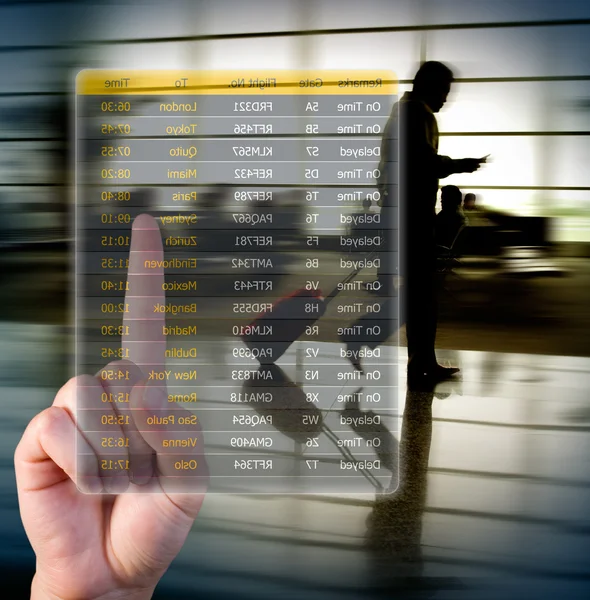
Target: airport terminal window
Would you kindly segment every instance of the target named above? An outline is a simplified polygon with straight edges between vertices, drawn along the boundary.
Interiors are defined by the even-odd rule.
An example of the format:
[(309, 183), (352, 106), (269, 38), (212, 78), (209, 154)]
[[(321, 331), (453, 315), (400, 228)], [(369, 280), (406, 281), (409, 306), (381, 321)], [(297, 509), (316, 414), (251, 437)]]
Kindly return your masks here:
[(281, 37), (276, 38), (213, 40), (208, 42), (203, 51), (203, 57), (195, 57), (203, 62), (198, 63), (201, 68), (216, 69), (232, 69), (237, 68), (250, 69), (252, 64), (256, 64), (258, 68), (297, 68), (301, 66), (305, 67), (309, 65), (298, 65), (301, 45), (306, 43), (306, 38)]
[(590, 53), (590, 42), (587, 25), (565, 27), (549, 27), (539, 28), (543, 36), (539, 57), (541, 64), (545, 71), (543, 75), (552, 76), (587, 75), (588, 63), (588, 57)]
[(449, 136), (441, 135), (439, 150), (442, 154), (454, 157), (465, 156), (479, 156), (491, 154), (491, 162), (486, 164), (486, 168), (472, 174), (467, 175), (463, 174), (453, 175), (445, 179), (445, 183), (454, 184), (472, 185), (515, 186), (520, 187), (537, 185), (538, 175), (539, 154), (535, 142), (536, 138), (531, 136)]
[[(370, 0), (360, 3), (349, 1), (345, 3), (340, 0), (330, 0), (311, 4), (314, 28), (321, 29), (331, 29), (365, 27), (379, 27), (385, 24), (399, 26), (416, 25), (421, 23), (420, 3), (413, 0), (397, 0), (393, 2), (386, 0)], [(342, 10), (345, 4), (346, 9)]]
[(463, 30), (436, 30), (428, 32), (428, 55), (444, 62), (447, 61), (457, 67), (461, 77), (467, 78), (544, 76), (548, 74), (542, 51), (546, 48), (540, 28), (517, 28), (499, 28)]
[(588, 131), (590, 111), (590, 76), (588, 76), (585, 81), (576, 81), (544, 83), (550, 90), (552, 100), (551, 103), (548, 127), (552, 130), (571, 131)]
[(99, 66), (103, 68), (144, 68), (147, 63), (154, 69), (163, 68), (180, 68), (187, 63), (186, 49), (180, 44), (172, 42), (168, 43), (120, 45), (115, 44), (96, 49), (96, 53), (92, 66)]
[(590, 187), (590, 171), (587, 167), (590, 163), (590, 136), (553, 136), (549, 138), (544, 138), (544, 142), (551, 145), (551, 168), (549, 172), (549, 185), (564, 187)]
[(315, 68), (363, 68), (368, 64), (375, 65), (375, 68), (391, 68), (391, 64), (395, 63), (400, 79), (411, 78), (416, 67), (416, 58), (419, 54), (420, 44), (420, 34), (416, 32), (390, 32), (386, 33), (369, 33), (309, 36), (311, 63)]
[[(209, 68), (228, 66), (221, 48), (252, 48), (244, 53), (232, 52), (233, 58), (247, 57), (248, 64), (290, 67), (301, 65), (327, 68), (348, 67), (358, 59), (359, 66), (365, 66), (365, 55), (372, 65), (396, 69), (401, 78), (411, 77), (413, 67), (422, 56), (455, 63), (463, 78), (509, 77), (510, 82), (460, 83), (461, 99), (468, 106), (483, 105), (498, 97), (496, 117), (488, 103), (490, 118), (484, 127), (518, 131), (563, 130), (582, 133), (587, 131), (588, 93), (588, 25), (527, 27), (518, 26), (518, 20), (583, 18), (582, 4), (567, 2), (501, 3), (441, 2), (425, 7), (416, 2), (389, 2), (376, 0), (345, 10), (337, 10), (341, 2), (307, 3), (304, 10), (299, 3), (270, 3), (263, 28), (241, 11), (227, 11), (227, 3), (167, 3), (166, 14), (155, 12), (156, 3), (150, 3), (143, 20), (127, 20), (128, 7), (113, 4), (107, 13), (101, 6), (61, 4), (0, 7), (4, 15), (22, 14), (24, 18), (44, 14), (60, 23), (59, 15), (76, 13), (79, 64), (90, 66), (135, 66), (148, 69), (164, 62)], [(64, 27), (63, 23), (41, 38), (29, 28), (26, 39), (32, 44), (48, 44), (42, 52), (23, 50), (24, 37), (15, 38), (13, 28), (3, 33), (4, 47), (0, 59), (5, 77), (1, 99), (19, 106), (33, 93), (66, 93), (69, 74), (65, 71), (72, 51), (51, 47)], [(551, 164), (553, 140), (533, 139), (528, 161), (535, 162), (525, 168), (522, 179), (502, 176), (506, 185), (533, 187), (539, 185), (567, 186), (570, 182), (555, 169), (544, 172), (545, 181), (540, 180), (541, 165)], [(233, 32), (295, 31), (306, 26), (322, 29), (392, 26), (390, 33), (337, 34), (324, 36), (233, 39)], [(467, 115), (466, 122), (449, 106), (449, 112), (440, 115), (441, 131), (478, 131), (476, 116)], [(169, 36), (195, 36), (191, 40), (174, 43), (104, 45), (105, 40), (135, 38)], [(437, 30), (437, 25), (489, 22), (490, 28)], [(199, 40), (199, 33), (205, 30), (228, 36), (219, 40)], [(550, 76), (563, 78), (553, 82), (520, 82), (521, 78)], [(484, 187), (498, 184), (491, 163), (487, 180), (477, 180)], [(425, 31), (398, 32), (395, 27), (428, 24)], [(540, 199), (538, 191), (525, 192), (526, 207)], [(496, 28), (493, 23), (507, 20), (515, 22), (515, 27)], [(33, 136), (56, 137), (41, 126)], [(585, 135), (572, 144), (585, 153)], [(461, 148), (471, 148), (469, 136), (461, 139)], [(577, 171), (570, 176), (579, 183), (586, 183)], [(566, 144), (565, 156), (571, 155), (567, 139), (556, 144)], [(87, 28), (87, 22), (113, 26)], [(505, 109), (501, 108), (503, 98), (512, 103)], [(498, 146), (494, 158), (499, 160), (502, 147)], [(121, 63), (134, 55), (133, 65)], [(42, 104), (51, 97), (35, 96)], [(8, 138), (11, 125), (3, 123)], [(463, 51), (467, 46), (471, 50), (468, 59)], [(48, 65), (41, 69), (32, 69), (33, 65)], [(171, 17), (183, 13), (184, 20)], [(399, 61), (393, 60), (392, 47)]]
[(158, 0), (141, 0), (141, 10), (137, 10), (137, 4), (136, 0), (121, 2), (108, 2), (106, 7), (101, 7), (100, 3), (83, 1), (78, 4), (84, 6), (85, 14), (80, 21), (87, 29), (81, 41), (98, 38), (104, 40), (138, 39), (175, 37), (181, 35), (193, 35), (200, 31), (201, 20), (198, 16), (204, 9), (202, 0), (187, 2), (183, 0), (168, 0), (164, 3)]
[[(460, 132), (475, 133), (483, 131), (492, 132), (535, 132), (542, 128), (543, 113), (541, 99), (547, 82), (500, 82), (478, 83), (457, 81), (453, 86), (446, 105), (437, 116), (440, 131), (443, 135), (448, 132)], [(463, 73), (458, 74), (459, 79)]]
[[(203, 23), (197, 23), (195, 27), (196, 33), (205, 26), (208, 34), (216, 35), (221, 34), (232, 34), (238, 31), (245, 33), (253, 33), (283, 31), (291, 31), (300, 29), (304, 12), (313, 11), (313, 3), (303, 3), (296, 0), (283, 0), (279, 2), (272, 0), (264, 1), (264, 21), (260, 20), (260, 13), (254, 12), (248, 2), (235, 2), (231, 0), (216, 0), (212, 2), (194, 2), (194, 8), (189, 9), (187, 16)], [(268, 41), (269, 46), (273, 44), (274, 39)]]

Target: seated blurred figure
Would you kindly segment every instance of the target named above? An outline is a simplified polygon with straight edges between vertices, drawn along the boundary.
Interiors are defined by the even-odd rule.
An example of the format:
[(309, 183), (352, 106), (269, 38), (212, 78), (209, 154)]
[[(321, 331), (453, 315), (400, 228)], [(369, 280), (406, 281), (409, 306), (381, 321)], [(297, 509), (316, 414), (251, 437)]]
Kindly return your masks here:
[(489, 227), (496, 224), (496, 220), (494, 217), (501, 217), (504, 215), (499, 212), (490, 210), (489, 208), (480, 204), (476, 204), (477, 196), (473, 193), (468, 193), (464, 195), (463, 206), (463, 210), (466, 220), (466, 225), (473, 227)]
[(453, 246), (454, 242), (462, 228), (466, 225), (467, 220), (461, 207), (462, 201), (462, 194), (458, 187), (453, 185), (447, 185), (442, 188), (441, 193), (441, 200), (442, 210), (437, 214), (435, 222), (435, 236), (437, 245), (449, 248)]
[(476, 206), (476, 195), (473, 193), (466, 193), (463, 202), (463, 209), (465, 212), (476, 211), (480, 208)]

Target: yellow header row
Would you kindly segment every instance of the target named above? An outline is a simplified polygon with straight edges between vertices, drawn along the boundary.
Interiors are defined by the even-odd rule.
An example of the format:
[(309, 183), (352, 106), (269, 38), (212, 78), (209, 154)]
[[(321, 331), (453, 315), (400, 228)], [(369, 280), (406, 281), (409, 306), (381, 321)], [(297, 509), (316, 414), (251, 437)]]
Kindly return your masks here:
[(324, 70), (318, 71), (302, 70), (222, 71), (183, 70), (104, 70), (86, 69), (78, 73), (76, 80), (76, 93), (86, 95), (191, 94), (250, 94), (254, 95), (297, 94), (307, 95), (312, 94), (326, 95), (337, 94), (375, 94), (392, 95), (397, 94), (398, 83), (394, 73), (390, 71), (345, 70)]

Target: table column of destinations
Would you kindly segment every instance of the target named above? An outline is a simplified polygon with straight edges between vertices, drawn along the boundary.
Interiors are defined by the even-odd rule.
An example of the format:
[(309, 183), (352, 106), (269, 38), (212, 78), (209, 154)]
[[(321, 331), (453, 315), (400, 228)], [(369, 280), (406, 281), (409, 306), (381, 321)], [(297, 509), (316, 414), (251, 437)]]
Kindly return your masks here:
[[(140, 434), (166, 430), (159, 449), (179, 490), (187, 491), (202, 471), (193, 449), (203, 441), (212, 491), (343, 493), (366, 493), (376, 489), (395, 489), (398, 477), (397, 298), (378, 293), (377, 270), (391, 252), (397, 266), (397, 213), (382, 218), (382, 197), (377, 188), (383, 135), (398, 89), (393, 73), (376, 71), (120, 71), (84, 70), (76, 79), (76, 375), (99, 373), (104, 390), (100, 395), (78, 393), (77, 417), (99, 459), (100, 476), (112, 478), (127, 472), (134, 457), (134, 423)], [(130, 406), (130, 387), (140, 379), (166, 388), (168, 411), (157, 410), (139, 422)], [(130, 268), (131, 227), (141, 213), (153, 216), (159, 227), (164, 254), (157, 260), (152, 245), (135, 245)], [(146, 278), (164, 273), (165, 280), (157, 294), (129, 288), (134, 267)], [(130, 313), (139, 297), (151, 320), (139, 327)], [(276, 352), (277, 343), (290, 341), (296, 318), (306, 323), (283, 355)], [(393, 333), (384, 345), (362, 345), (378, 336), (384, 327)], [(385, 165), (395, 175), (397, 141), (391, 132), (391, 162)], [(152, 357), (137, 368), (128, 362), (139, 355)], [(78, 447), (79, 465), (89, 453)]]

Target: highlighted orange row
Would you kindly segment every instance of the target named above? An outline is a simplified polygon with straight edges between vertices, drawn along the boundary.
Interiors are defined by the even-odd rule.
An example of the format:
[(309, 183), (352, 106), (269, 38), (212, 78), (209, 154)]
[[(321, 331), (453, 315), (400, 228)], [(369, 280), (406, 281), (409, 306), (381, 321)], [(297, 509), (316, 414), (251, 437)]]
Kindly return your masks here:
[(339, 94), (380, 95), (397, 95), (398, 82), (394, 72), (383, 70), (293, 70), (227, 71), (177, 70), (105, 70), (87, 69), (79, 72), (76, 78), (76, 93), (86, 95), (151, 95), (164, 94), (197, 95), (204, 94), (299, 95), (335, 95)]

